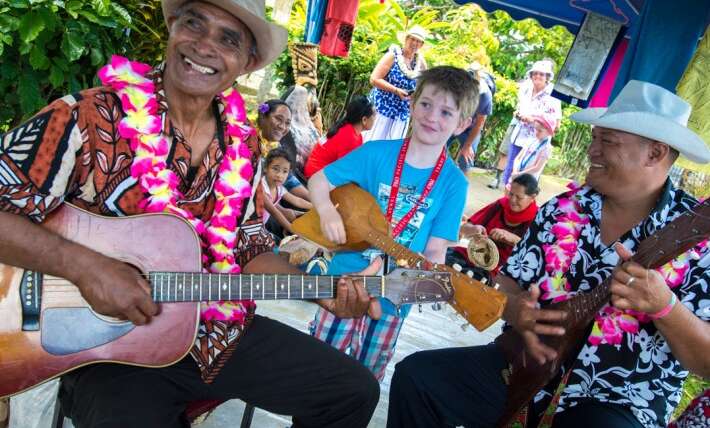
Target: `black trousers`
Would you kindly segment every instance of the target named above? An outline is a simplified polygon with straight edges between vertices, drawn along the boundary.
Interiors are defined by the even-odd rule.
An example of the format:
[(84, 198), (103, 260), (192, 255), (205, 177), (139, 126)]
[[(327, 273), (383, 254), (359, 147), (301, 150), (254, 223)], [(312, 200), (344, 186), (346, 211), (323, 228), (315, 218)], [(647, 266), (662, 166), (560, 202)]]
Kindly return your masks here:
[[(145, 368), (114, 364), (95, 364), (63, 376), (60, 392), (62, 408), (78, 428), (124, 428), (129, 427), (168, 428), (188, 426), (182, 415), (188, 402), (207, 399), (227, 399), (238, 398), (265, 410), (284, 415), (293, 415), (294, 427), (366, 427), (379, 400), (379, 385), (370, 372), (357, 361), (316, 339), (269, 318), (256, 316), (232, 355), (211, 385), (203, 382), (196, 364), (189, 355), (174, 365), (163, 368)], [(235, 424), (239, 419), (239, 415), (235, 415)]]
[[(502, 412), (507, 390), (500, 373), (506, 367), (505, 358), (494, 344), (484, 346), (446, 349), (418, 352), (409, 356), (396, 365), (390, 388), (387, 428), (430, 428), (463, 426), (467, 428), (496, 426), (497, 419)], [(553, 422), (553, 428), (643, 427), (629, 410), (621, 406), (590, 401), (576, 406), (556, 415)]]

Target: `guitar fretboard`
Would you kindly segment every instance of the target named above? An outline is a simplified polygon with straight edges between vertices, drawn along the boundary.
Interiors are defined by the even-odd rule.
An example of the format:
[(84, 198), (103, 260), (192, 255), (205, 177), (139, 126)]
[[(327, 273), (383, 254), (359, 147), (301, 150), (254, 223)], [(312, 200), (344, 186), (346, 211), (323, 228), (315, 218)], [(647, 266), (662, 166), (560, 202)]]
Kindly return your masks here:
[[(151, 284), (153, 300), (157, 302), (185, 302), (231, 300), (274, 300), (291, 299), (296, 300), (330, 298), (335, 297), (339, 276), (319, 276), (284, 274), (227, 274), (164, 272), (150, 272), (148, 277)], [(363, 280), (366, 289), (371, 296), (385, 296), (385, 278), (377, 276), (359, 276), (347, 275), (352, 278)]]

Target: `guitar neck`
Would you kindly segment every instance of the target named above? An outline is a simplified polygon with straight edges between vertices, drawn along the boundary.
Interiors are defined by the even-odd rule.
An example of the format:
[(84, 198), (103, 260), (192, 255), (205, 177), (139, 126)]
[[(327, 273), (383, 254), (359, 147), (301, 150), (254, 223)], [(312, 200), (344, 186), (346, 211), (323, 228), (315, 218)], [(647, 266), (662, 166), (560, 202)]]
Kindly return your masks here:
[(432, 270), (433, 264), (420, 255), (412, 251), (406, 247), (398, 243), (388, 236), (374, 230), (367, 231), (366, 239), (368, 243), (383, 251), (388, 255), (395, 258), (398, 266), (414, 269)]
[[(155, 302), (184, 302), (234, 300), (295, 300), (331, 298), (336, 297), (337, 283), (341, 276), (320, 276), (285, 274), (226, 274), (175, 272), (152, 272), (148, 275), (152, 288), (152, 296)], [(385, 278), (377, 276), (357, 276), (349, 275), (349, 277), (362, 280), (369, 294), (376, 297), (385, 295)]]

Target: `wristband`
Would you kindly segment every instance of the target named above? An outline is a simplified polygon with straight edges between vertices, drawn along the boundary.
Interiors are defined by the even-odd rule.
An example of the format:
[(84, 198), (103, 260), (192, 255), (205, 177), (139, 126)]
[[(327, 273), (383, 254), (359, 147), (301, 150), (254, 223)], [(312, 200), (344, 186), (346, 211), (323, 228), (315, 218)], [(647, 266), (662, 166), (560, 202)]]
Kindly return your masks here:
[(651, 314), (648, 314), (651, 319), (655, 320), (660, 319), (668, 315), (671, 311), (677, 302), (677, 296), (673, 293), (670, 301), (668, 305), (659, 311), (655, 313)]

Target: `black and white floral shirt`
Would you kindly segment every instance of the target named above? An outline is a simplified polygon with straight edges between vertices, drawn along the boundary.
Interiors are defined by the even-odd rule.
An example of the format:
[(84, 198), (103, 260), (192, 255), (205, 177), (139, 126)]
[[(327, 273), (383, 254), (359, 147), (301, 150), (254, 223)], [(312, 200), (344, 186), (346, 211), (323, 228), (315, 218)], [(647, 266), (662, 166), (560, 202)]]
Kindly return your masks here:
[[(672, 353), (666, 340), (655, 327), (653, 322), (641, 323), (638, 334), (624, 333), (619, 345), (612, 345), (604, 343), (594, 346), (587, 342), (577, 358), (565, 389), (561, 395), (557, 411), (562, 411), (588, 399), (618, 404), (628, 407), (644, 427), (665, 427), (681, 397), (682, 385), (688, 373)], [(600, 227), (603, 197), (591, 188), (584, 187), (577, 191), (577, 197), (583, 213), (588, 215), (590, 221), (582, 228), (578, 241), (578, 248), (566, 277), (575, 292), (588, 291), (605, 281), (619, 261), (613, 245), (607, 247), (602, 243)], [(561, 212), (559, 205), (560, 199), (569, 197), (571, 192), (554, 198), (541, 207), (531, 227), (516, 247), (502, 271), (524, 288), (537, 284), (545, 275), (544, 244), (554, 244), (555, 238), (551, 230)], [(671, 287), (680, 302), (700, 319), (710, 322), (710, 253), (708, 245), (698, 247), (694, 257), (683, 256), (675, 266), (676, 284)], [(668, 180), (655, 209), (645, 220), (618, 239), (626, 247), (635, 252), (640, 242), (698, 202), (681, 190), (675, 189)], [(549, 401), (554, 389), (551, 385), (534, 397), (537, 404)]]

